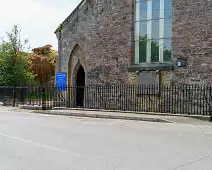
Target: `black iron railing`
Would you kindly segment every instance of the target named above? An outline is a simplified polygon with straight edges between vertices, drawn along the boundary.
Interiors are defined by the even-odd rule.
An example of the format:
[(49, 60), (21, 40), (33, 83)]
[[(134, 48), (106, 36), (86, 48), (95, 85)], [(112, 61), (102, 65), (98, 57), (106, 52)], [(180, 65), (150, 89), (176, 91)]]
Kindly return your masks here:
[(0, 102), (4, 103), (4, 105), (33, 105), (40, 106), (44, 109), (49, 109), (57, 107), (82, 108), (94, 109), (117, 110), (133, 111), (152, 112), (180, 114), (201, 115), (212, 115), (212, 85), (176, 85), (168, 86), (160, 85), (162, 86), (150, 85), (106, 85), (89, 85), (78, 87), (67, 87), (63, 88), (52, 86), (32, 86), (10, 87), (0, 87)]

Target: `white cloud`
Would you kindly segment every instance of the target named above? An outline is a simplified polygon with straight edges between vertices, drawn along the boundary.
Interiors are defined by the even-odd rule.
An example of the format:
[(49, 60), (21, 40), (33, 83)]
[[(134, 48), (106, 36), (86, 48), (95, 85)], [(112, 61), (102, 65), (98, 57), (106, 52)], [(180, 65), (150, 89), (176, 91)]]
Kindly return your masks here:
[(66, 18), (77, 5), (81, 0), (59, 0), (61, 1), (55, 0), (0, 0), (1, 7), (0, 14), (0, 24), (1, 22), (0, 31), (0, 37), (5, 37), (5, 31), (10, 32), (14, 24), (18, 24), (20, 29), (22, 30), (22, 38), (26, 38), (29, 39), (29, 45), (33, 48), (41, 46), (47, 44), (52, 44), (54, 49), (57, 49), (57, 40), (54, 32), (59, 24)]

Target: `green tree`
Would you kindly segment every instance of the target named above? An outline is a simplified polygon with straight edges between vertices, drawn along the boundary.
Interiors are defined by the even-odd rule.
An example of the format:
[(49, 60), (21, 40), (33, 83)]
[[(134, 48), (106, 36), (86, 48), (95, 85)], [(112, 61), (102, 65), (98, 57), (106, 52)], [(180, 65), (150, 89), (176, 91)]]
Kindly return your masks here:
[(28, 42), (28, 40), (21, 41), (20, 34), (20, 30), (19, 30), (17, 25), (16, 24), (13, 28), (11, 33), (7, 33), (7, 37), (8, 39), (7, 41), (3, 39), (1, 40), (0, 47), (0, 85), (9, 86), (19, 85), (33, 83), (34, 81), (34, 77), (33, 73), (28, 72), (27, 63), (28, 54), (24, 51), (25, 47)]

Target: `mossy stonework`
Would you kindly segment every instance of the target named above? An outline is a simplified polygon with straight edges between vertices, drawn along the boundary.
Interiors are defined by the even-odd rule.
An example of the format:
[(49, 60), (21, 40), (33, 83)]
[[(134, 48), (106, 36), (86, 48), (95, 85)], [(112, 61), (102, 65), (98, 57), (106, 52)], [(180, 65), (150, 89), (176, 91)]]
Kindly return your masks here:
[[(71, 14), (60, 26), (56, 31), (59, 47), (59, 61), (57, 67), (57, 72), (64, 72), (68, 73), (68, 85), (75, 85), (76, 73), (80, 65), (85, 69), (85, 78), (86, 84), (135, 84), (136, 70), (130, 71), (130, 67), (133, 67), (135, 62), (135, 45), (134, 41), (135, 33), (135, 11), (136, 5), (135, 0), (83, 0)], [(158, 68), (153, 68), (160, 71), (160, 83), (165, 84), (174, 84), (178, 83), (187, 84), (195, 84), (212, 83), (212, 3), (207, 0), (172, 0), (172, 50), (172, 60), (170, 69), (165, 70)], [(186, 62), (186, 67), (178, 68), (176, 65), (178, 58), (183, 58)]]

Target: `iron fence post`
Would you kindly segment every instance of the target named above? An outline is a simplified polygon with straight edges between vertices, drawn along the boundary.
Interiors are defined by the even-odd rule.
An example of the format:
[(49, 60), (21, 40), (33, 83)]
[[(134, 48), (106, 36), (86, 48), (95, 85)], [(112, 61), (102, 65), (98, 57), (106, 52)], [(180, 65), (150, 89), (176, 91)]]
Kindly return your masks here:
[(16, 86), (14, 86), (13, 95), (14, 100), (13, 101), (13, 107), (15, 107), (16, 99)]
[[(4, 92), (3, 96), (7, 95), (6, 94), (6, 85), (4, 88)], [(3, 103), (4, 101), (3, 105), (6, 105), (6, 100), (4, 96), (4, 100)], [(10, 100), (9, 103), (10, 105)]]
[[(74, 107), (79, 106), (83, 108), (108, 109), (141, 111), (164, 112), (175, 114), (177, 113), (186, 114), (194, 114), (210, 116), (212, 122), (212, 86), (208, 85), (172, 85), (173, 86), (162, 85), (158, 86), (154, 85), (146, 85), (142, 84), (138, 85), (131, 85), (119, 84), (115, 85), (105, 84), (89, 84), (91, 85), (77, 86), (68, 86), (62, 91), (56, 87), (48, 86), (29, 86), (25, 85), (20, 87), (16, 85), (9, 87), (4, 86), (0, 87), (0, 99), (3, 99), (4, 104), (9, 96), (9, 103), (14, 107), (19, 103), (19, 98), (21, 103), (35, 105), (37, 104), (42, 107), (42, 110), (46, 110), (54, 106), (61, 107), (61, 106)], [(80, 99), (80, 103), (78, 103), (78, 99)]]
[(45, 88), (46, 87), (42, 86), (42, 110), (46, 110), (45, 101)]
[(21, 86), (20, 89), (20, 104), (23, 104), (24, 106), (25, 102), (25, 89), (26, 91), (25, 86)]

